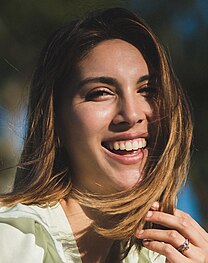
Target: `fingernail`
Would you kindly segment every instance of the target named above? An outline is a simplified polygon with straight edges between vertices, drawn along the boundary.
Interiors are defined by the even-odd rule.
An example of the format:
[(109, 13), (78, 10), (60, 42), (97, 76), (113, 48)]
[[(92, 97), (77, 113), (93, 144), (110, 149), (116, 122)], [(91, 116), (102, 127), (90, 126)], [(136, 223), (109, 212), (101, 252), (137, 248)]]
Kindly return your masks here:
[(148, 239), (144, 239), (143, 238), (142, 243), (145, 247), (147, 245), (152, 241)]
[(153, 210), (158, 210), (159, 208), (159, 201), (158, 203), (157, 201), (153, 203), (151, 207)]
[(140, 235), (144, 233), (144, 230), (139, 230), (137, 233), (137, 235)]
[(152, 211), (148, 211), (146, 215), (146, 217), (150, 217), (154, 214), (153, 213)]

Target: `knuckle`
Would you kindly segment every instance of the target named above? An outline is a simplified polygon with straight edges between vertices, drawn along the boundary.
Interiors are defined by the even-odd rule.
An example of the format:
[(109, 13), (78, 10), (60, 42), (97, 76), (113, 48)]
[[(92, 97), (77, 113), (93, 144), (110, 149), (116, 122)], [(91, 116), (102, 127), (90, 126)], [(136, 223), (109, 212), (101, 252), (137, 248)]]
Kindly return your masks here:
[(162, 213), (158, 213), (156, 216), (156, 220), (159, 222), (161, 222), (163, 220), (163, 216)]
[(188, 213), (184, 212), (183, 213), (182, 219), (183, 218), (189, 220), (191, 219), (191, 217)]
[(182, 217), (184, 218), (180, 218), (180, 224), (182, 227), (186, 227), (190, 226), (190, 218), (186, 217)]
[(170, 230), (168, 233), (169, 239), (174, 240), (178, 239), (178, 232), (175, 230)]
[(169, 244), (164, 244), (164, 246), (163, 250), (166, 256), (167, 257), (172, 254), (173, 250), (173, 247)]

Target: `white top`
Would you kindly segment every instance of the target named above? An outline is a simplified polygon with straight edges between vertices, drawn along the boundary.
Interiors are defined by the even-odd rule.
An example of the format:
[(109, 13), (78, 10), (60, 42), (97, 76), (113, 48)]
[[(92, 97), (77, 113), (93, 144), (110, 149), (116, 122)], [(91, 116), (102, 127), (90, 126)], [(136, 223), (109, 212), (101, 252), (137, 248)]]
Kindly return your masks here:
[[(22, 263), (82, 263), (81, 257), (70, 225), (60, 204), (58, 202), (55, 206), (43, 208), (36, 206), (28, 206), (20, 204), (10, 208), (6, 207), (0, 207), (0, 263), (14, 263), (12, 262)], [(142, 247), (140, 254), (136, 249), (132, 248), (127, 257), (121, 263), (165, 263), (165, 257)]]

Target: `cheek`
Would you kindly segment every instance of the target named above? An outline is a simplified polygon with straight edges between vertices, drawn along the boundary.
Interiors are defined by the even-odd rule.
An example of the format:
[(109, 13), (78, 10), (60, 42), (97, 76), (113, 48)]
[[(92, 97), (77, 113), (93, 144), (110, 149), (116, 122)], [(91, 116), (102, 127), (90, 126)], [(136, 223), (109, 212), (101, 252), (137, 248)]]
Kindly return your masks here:
[(154, 119), (158, 114), (157, 112), (157, 108), (156, 104), (152, 99), (148, 99), (142, 98), (142, 101), (140, 101), (142, 109), (143, 109), (143, 111), (147, 117), (147, 118), (149, 121)]
[(158, 123), (158, 122), (160, 118), (159, 107), (157, 102), (155, 101), (151, 101), (149, 104), (150, 112), (149, 116), (150, 120), (150, 122)]
[(68, 118), (69, 128), (72, 132), (76, 132), (76, 134), (79, 134), (87, 136), (92, 135), (95, 133), (97, 134), (107, 127), (108, 127), (112, 119), (113, 113), (112, 115), (112, 110), (111, 110), (107, 107), (93, 107), (89, 105), (89, 107), (84, 106), (84, 104), (82, 108), (80, 104), (80, 107), (78, 107), (71, 112), (69, 113)]

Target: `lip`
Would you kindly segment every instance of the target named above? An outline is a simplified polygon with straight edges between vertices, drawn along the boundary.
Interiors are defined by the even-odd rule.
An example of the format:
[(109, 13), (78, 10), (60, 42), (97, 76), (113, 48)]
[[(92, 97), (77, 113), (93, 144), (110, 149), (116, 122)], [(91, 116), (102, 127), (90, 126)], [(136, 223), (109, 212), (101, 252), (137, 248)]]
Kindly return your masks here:
[(103, 148), (104, 150), (107, 155), (111, 158), (117, 161), (122, 164), (126, 165), (130, 165), (137, 164), (139, 162), (141, 162), (148, 151), (145, 147), (145, 149), (139, 149), (135, 151), (128, 152), (126, 155), (122, 155), (116, 154), (110, 151), (104, 147)]
[(117, 135), (116, 135), (105, 140), (104, 142), (110, 142), (119, 141), (132, 140), (142, 138), (148, 138), (148, 133), (146, 132), (142, 132), (144, 133), (125, 133)]
[(115, 160), (122, 164), (127, 165), (132, 165), (142, 161), (145, 155), (146, 157), (148, 153), (148, 152), (147, 148), (135, 150), (130, 151), (123, 155), (117, 154), (104, 147), (104, 145), (106, 142), (125, 141), (143, 138), (147, 138), (148, 137), (148, 133), (144, 132), (146, 133), (125, 133), (117, 135), (112, 138), (110, 138), (101, 144), (105, 152), (110, 158)]

